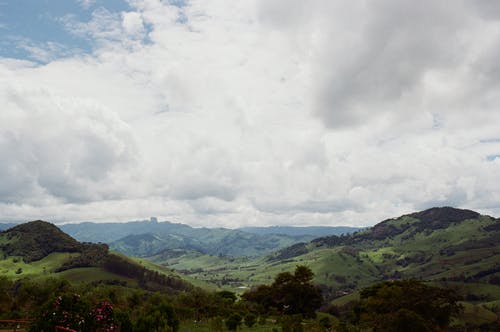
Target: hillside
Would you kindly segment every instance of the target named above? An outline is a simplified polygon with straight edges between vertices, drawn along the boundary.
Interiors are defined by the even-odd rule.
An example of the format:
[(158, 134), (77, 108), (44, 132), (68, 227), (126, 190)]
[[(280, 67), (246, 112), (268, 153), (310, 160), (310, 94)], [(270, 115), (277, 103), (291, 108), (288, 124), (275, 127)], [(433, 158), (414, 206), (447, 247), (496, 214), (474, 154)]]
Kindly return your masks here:
[(216, 259), (191, 253), (180, 253), (176, 256), (164, 254), (151, 257), (153, 261), (181, 270), (192, 277), (227, 286), (235, 290), (270, 281), (270, 276), (285, 271), (292, 271), (297, 264), (305, 264), (313, 270), (316, 282), (323, 285), (324, 290), (333, 299), (379, 281), (391, 279), (412, 278), (442, 283), (469, 285), (465, 295), (486, 303), (500, 303), (500, 259), (500, 220), (471, 211), (446, 207), (431, 209), (386, 220), (370, 228), (351, 235), (333, 236), (318, 238), (306, 243), (299, 243), (265, 257), (245, 261)]
[(129, 235), (116, 241), (110, 243), (110, 247), (114, 250), (133, 256), (144, 257), (154, 255), (165, 250), (174, 249), (182, 249), (199, 251), (201, 253), (210, 255), (243, 256), (255, 257), (264, 255), (291, 245), (300, 241), (307, 241), (312, 239), (312, 236), (306, 236), (294, 237), (286, 235), (274, 234), (256, 234), (226, 229), (201, 229), (189, 234), (160, 232)]
[(35, 278), (62, 277), (70, 281), (87, 282), (103, 281), (108, 282), (116, 282), (146, 289), (157, 289), (184, 290), (192, 287), (170, 271), (160, 268), (153, 270), (135, 262), (129, 258), (109, 252), (108, 246), (104, 244), (82, 243), (77, 241), (54, 225), (44, 221), (37, 220), (13, 227), (0, 233), (0, 268), (3, 276), (16, 279), (29, 276)]

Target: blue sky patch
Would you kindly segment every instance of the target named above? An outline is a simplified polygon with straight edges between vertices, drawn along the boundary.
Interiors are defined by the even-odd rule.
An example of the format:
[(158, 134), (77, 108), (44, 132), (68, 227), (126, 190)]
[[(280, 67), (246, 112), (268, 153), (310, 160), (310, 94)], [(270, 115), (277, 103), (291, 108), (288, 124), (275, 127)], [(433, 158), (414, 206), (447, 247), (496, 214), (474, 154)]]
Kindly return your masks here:
[(23, 59), (41, 62), (49, 62), (51, 54), (57, 57), (65, 56), (75, 53), (90, 53), (94, 46), (92, 41), (76, 35), (66, 29), (61, 19), (70, 15), (80, 22), (86, 22), (90, 20), (94, 11), (100, 8), (104, 8), (110, 12), (119, 12), (129, 10), (130, 6), (123, 0), (12, 0), (0, 0), (0, 57)]

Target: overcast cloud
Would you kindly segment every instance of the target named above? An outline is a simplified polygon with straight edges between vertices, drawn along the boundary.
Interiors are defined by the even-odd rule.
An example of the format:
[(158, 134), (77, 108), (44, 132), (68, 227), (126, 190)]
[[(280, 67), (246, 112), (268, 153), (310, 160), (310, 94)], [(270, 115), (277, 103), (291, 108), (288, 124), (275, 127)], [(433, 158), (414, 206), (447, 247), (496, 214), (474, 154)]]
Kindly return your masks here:
[[(31, 40), (29, 36), (10, 31), (22, 54), (0, 52), (0, 220), (113, 221), (142, 219), (152, 217), (199, 226), (227, 226), (284, 224), (303, 225), (370, 225), (383, 219), (434, 206), (452, 205), (500, 217), (500, 5), (488, 0), (436, 1), (259, 0), (237, 1), (208, 0), (184, 1), (129, 0), (127, 9), (106, 8), (100, 1), (74, 1), (84, 15), (68, 11), (49, 19), (70, 37), (88, 42), (92, 49), (79, 49), (47, 34), (45, 40)], [(2, 18), (13, 14), (0, 7), (0, 30), (8, 31)]]

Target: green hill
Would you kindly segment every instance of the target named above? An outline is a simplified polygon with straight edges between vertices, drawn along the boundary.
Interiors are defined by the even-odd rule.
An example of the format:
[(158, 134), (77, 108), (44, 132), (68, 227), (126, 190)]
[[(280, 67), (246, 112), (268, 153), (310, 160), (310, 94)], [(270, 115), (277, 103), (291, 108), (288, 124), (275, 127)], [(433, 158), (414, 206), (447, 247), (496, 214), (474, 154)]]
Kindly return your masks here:
[(38, 220), (28, 223), (18, 225), (0, 233), (0, 249), (6, 256), (21, 256), (27, 262), (37, 261), (54, 252), (81, 252), (83, 249), (83, 245), (58, 229), (55, 225), (42, 221)]
[(106, 244), (82, 243), (77, 241), (54, 225), (43, 221), (38, 220), (18, 225), (0, 233), (0, 269), (1, 275), (14, 279), (28, 277), (39, 279), (54, 277), (62, 277), (70, 281), (79, 282), (94, 282), (98, 281), (119, 283), (146, 289), (168, 289), (172, 291), (178, 291), (193, 288), (190, 284), (184, 281), (171, 271), (164, 268), (152, 269), (124, 256), (110, 252)]

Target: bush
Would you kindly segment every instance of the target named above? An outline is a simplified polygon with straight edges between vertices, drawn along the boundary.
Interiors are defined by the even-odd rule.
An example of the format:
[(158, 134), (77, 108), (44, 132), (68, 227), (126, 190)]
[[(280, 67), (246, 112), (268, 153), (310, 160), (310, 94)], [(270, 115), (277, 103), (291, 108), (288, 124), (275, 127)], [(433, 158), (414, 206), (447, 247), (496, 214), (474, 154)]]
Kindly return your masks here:
[(241, 325), (242, 318), (240, 315), (236, 314), (232, 314), (226, 321), (226, 327), (231, 331), (236, 331), (239, 325)]
[(246, 326), (250, 327), (254, 326), (257, 320), (257, 316), (251, 313), (250, 313), (245, 316), (244, 322)]

